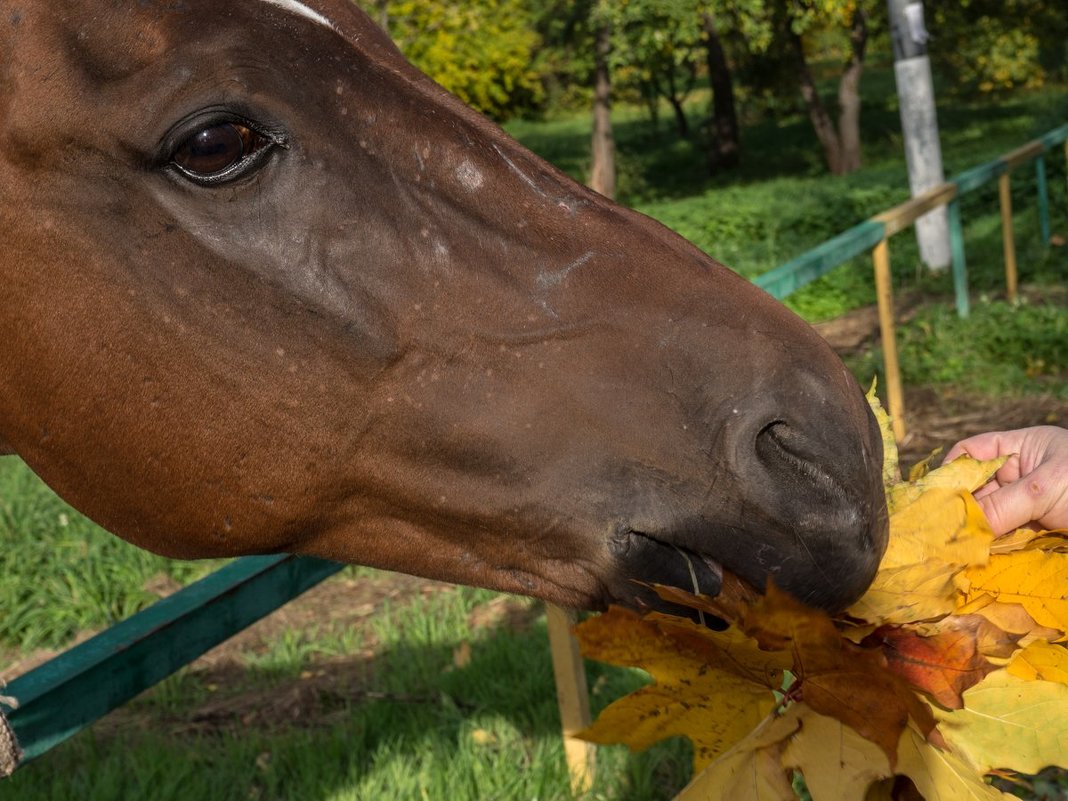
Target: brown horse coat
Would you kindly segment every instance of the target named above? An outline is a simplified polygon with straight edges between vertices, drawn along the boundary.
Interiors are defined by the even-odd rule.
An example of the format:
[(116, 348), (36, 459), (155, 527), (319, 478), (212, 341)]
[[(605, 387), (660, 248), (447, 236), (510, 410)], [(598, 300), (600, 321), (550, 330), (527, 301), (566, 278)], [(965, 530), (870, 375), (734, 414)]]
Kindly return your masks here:
[(769, 577), (809, 602), (839, 607), (864, 590), (886, 542), (879, 438), (857, 385), (817, 334), (785, 308), (663, 227), (583, 189), (411, 68), (366, 16), (345, 0), (63, 0), (0, 1), (0, 446), (18, 454), (73, 505), (130, 542), (179, 558), (291, 550), (512, 591), (571, 605), (635, 604), (644, 592), (632, 579), (717, 588), (721, 565), (760, 585)]

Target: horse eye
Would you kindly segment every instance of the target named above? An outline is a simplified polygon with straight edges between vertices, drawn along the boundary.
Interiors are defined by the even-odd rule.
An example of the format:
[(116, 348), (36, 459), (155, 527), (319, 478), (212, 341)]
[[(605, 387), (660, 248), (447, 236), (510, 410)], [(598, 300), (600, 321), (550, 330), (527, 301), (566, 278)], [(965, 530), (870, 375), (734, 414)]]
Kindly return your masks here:
[(250, 157), (263, 150), (271, 143), (269, 139), (246, 125), (236, 122), (223, 122), (200, 129), (179, 144), (172, 158), (172, 163), (190, 178), (202, 180), (221, 180), (243, 174), (244, 170), (235, 169), (244, 163), (250, 166)]

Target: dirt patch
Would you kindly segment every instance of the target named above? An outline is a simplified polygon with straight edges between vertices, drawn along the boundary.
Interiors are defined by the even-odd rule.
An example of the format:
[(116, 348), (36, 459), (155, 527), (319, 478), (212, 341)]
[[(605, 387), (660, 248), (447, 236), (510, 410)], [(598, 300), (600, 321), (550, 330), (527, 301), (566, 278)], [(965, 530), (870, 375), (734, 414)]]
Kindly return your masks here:
[(924, 458), (935, 448), (947, 449), (957, 441), (969, 436), (990, 431), (1013, 429), (1045, 424), (1068, 425), (1068, 401), (1049, 396), (1031, 396), (1014, 399), (993, 400), (988, 398), (956, 395), (951, 391), (937, 392), (930, 389), (905, 387), (908, 433), (900, 445), (901, 465), (908, 467)]
[[(995, 399), (979, 396), (962, 395), (952, 388), (937, 390), (930, 388), (904, 386), (907, 434), (899, 445), (902, 465), (908, 467), (924, 458), (937, 448), (947, 449), (964, 437), (990, 431), (1014, 429), (1043, 424), (1068, 425), (1068, 401), (1045, 395), (1006, 399)], [(815, 328), (840, 355), (848, 355), (876, 343), (879, 337), (878, 313), (875, 305), (854, 310), (833, 320), (816, 324)], [(915, 293), (901, 293), (895, 300), (895, 318), (899, 324), (912, 318), (923, 303), (923, 298)], [(1068, 302), (1068, 290), (1037, 289), (1025, 286), (1021, 290), (1021, 297), (1030, 302)]]

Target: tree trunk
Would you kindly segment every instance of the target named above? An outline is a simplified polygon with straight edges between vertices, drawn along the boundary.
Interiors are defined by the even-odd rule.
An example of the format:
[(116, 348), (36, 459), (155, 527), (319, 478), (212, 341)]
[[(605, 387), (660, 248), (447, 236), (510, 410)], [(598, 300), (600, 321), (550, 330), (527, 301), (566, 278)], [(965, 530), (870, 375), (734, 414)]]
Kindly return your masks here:
[(597, 29), (595, 47), (595, 74), (592, 145), (592, 162), (589, 186), (606, 197), (614, 198), (616, 190), (615, 152), (611, 118), (611, 85), (608, 61), (611, 45), (611, 29), (606, 22)]
[(668, 73), (668, 90), (665, 94), (674, 112), (678, 136), (684, 139), (688, 138), (690, 132), (689, 123), (683, 105), (682, 100), (679, 95), (673, 70)]
[(378, 14), (378, 19), (377, 21), (382, 30), (389, 34), (389, 17), (388, 4), (389, 0), (376, 0), (376, 7)]
[(685, 139), (689, 138), (690, 132), (689, 123), (681, 100), (676, 96), (672, 95), (668, 99), (672, 107), (674, 114), (676, 123), (677, 133), (680, 138)]
[(641, 87), (641, 95), (648, 112), (650, 121), (654, 131), (658, 132), (659, 128), (659, 93), (651, 82), (642, 82)]
[(854, 14), (850, 34), (852, 54), (840, 79), (838, 92), (839, 112), (838, 132), (841, 147), (839, 165), (841, 173), (848, 173), (858, 170), (861, 165), (861, 143), (859, 125), (861, 104), (859, 87), (868, 36), (865, 12), (858, 7)]
[(702, 24), (706, 39), (706, 58), (713, 97), (711, 123), (711, 142), (708, 157), (709, 168), (712, 172), (737, 165), (740, 157), (740, 137), (734, 97), (732, 74), (711, 13), (703, 13)]
[(835, 127), (818, 91), (805, 57), (802, 37), (791, 30), (788, 35), (795, 49), (801, 93), (813, 127), (824, 153), (825, 159), (832, 174), (838, 175), (843, 174), (841, 167), (841, 144)]

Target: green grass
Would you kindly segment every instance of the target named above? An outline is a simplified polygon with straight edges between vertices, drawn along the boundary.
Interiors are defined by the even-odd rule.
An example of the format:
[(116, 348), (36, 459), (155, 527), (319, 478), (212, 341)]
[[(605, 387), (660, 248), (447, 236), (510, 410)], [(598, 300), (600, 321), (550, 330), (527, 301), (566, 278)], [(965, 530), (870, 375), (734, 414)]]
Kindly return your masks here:
[[(282, 693), (325, 656), (344, 658), (358, 651), (345, 631), (283, 631), (260, 653), (244, 659), (239, 682), (227, 687), (206, 686), (202, 677), (187, 670), (131, 704), (125, 714), (134, 722), (106, 734), (87, 732), (16, 774), (3, 788), (20, 801), (77, 798), (87, 801), (122, 799), (245, 801), (250, 798), (355, 800), (372, 799), (562, 799), (569, 798), (544, 616), (536, 617), (529, 632), (507, 628), (472, 628), (467, 619), (475, 607), (496, 597), (487, 591), (459, 588), (381, 612), (374, 618), (375, 658), (366, 665), (368, 696), (328, 698), (314, 721), (279, 719), (273, 727), (219, 726), (207, 734), (181, 734), (189, 708), (213, 694), (224, 695), (259, 687)], [(671, 798), (688, 778), (691, 757), (685, 744), (674, 741), (632, 758), (624, 749), (601, 749), (597, 784), (590, 798), (636, 801)], [(643, 683), (637, 672), (590, 665), (594, 704), (598, 706)], [(463, 642), (470, 645), (470, 662), (458, 667), (453, 654)], [(155, 722), (146, 730), (135, 724), (145, 716)]]
[(24, 650), (62, 645), (79, 632), (99, 629), (125, 618), (159, 598), (145, 587), (151, 579), (164, 576), (184, 584), (212, 570), (219, 562), (176, 562), (136, 549), (110, 535), (67, 506), (15, 458), (0, 458), (0, 583), (0, 655), (4, 647)]
[[(969, 319), (960, 319), (953, 308), (945, 304), (932, 304), (921, 308), (913, 319), (899, 330), (899, 357), (904, 386), (953, 387), (958, 393), (1002, 398), (1041, 393), (1068, 400), (1068, 307), (1061, 292), (1058, 298), (1049, 302), (1038, 300), (1013, 304), (981, 298), (974, 304)], [(869, 350), (847, 361), (856, 376), (883, 374), (881, 350)]]

